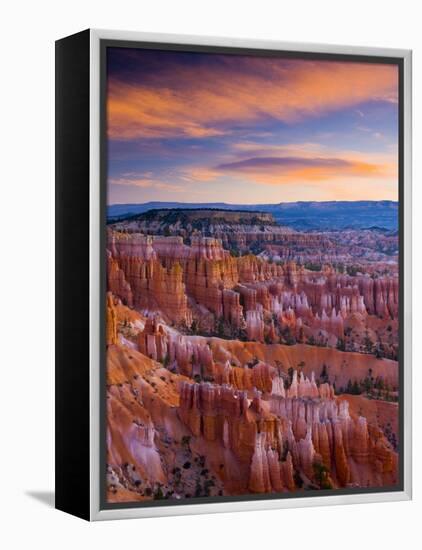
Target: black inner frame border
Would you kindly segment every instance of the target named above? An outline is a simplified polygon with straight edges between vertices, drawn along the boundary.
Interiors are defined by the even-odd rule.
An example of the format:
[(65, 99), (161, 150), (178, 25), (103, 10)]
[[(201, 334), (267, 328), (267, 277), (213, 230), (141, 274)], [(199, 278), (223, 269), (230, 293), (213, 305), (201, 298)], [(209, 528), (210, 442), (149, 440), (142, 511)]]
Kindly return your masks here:
[[(100, 416), (100, 449), (91, 449), (91, 452), (99, 452), (100, 456), (99, 464), (100, 510), (110, 510), (134, 508), (143, 508), (203, 504), (274, 500), (297, 498), (368, 494), (394, 492), (399, 492), (404, 490), (404, 343), (404, 58), (372, 55), (329, 53), (305, 52), (290, 50), (277, 50), (242, 47), (182, 44), (123, 40), (100, 39), (100, 229), (100, 298), (99, 302), (100, 336), (99, 349), (100, 365), (99, 412)], [(174, 500), (170, 499), (113, 503), (107, 502), (106, 473), (107, 444), (106, 437), (107, 424), (106, 419), (106, 348), (105, 344), (106, 270), (106, 231), (108, 156), (107, 117), (107, 48), (142, 49), (191, 53), (199, 53), (298, 59), (369, 63), (393, 65), (397, 66), (399, 75), (398, 134), (398, 165), (399, 179), (398, 183), (399, 275), (399, 335), (398, 358), (399, 380), (399, 412), (398, 435), (399, 478), (397, 484), (393, 486), (297, 491), (293, 493), (272, 493), (209, 497), (194, 497), (187, 499)]]

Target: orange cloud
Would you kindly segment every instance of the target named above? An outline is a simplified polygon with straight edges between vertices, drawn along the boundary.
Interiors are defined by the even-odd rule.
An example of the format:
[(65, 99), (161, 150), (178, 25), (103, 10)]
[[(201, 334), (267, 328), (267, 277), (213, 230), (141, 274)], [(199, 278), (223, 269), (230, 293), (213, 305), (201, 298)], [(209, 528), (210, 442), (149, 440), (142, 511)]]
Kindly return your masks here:
[(143, 175), (131, 174), (127, 174), (117, 178), (109, 178), (108, 183), (110, 185), (119, 185), (132, 186), (144, 188), (153, 188), (161, 190), (166, 190), (170, 191), (181, 192), (185, 190), (182, 186), (174, 185), (163, 182), (157, 179), (148, 178)]
[(184, 169), (180, 178), (189, 183), (192, 182), (207, 182), (212, 181), (216, 179), (221, 176), (221, 172), (217, 169), (197, 166), (189, 167)]
[(397, 102), (398, 84), (398, 72), (395, 66), (378, 64), (324, 61), (292, 60), (279, 60), (272, 58), (227, 58), (221, 57), (221, 64), (198, 67), (178, 67), (177, 72), (165, 68), (143, 84), (126, 83), (110, 78), (108, 85), (108, 97), (107, 108), (109, 137), (115, 139), (130, 139), (146, 137), (206, 137), (223, 135), (231, 132), (232, 123), (245, 124), (269, 118), (290, 123), (303, 118), (316, 116), (348, 106), (358, 105), (368, 100)]
[(370, 178), (383, 178), (394, 175), (394, 164), (378, 164), (357, 159), (321, 157), (299, 157), (286, 156), (282, 157), (254, 157), (235, 162), (223, 164), (216, 167), (217, 172), (246, 177), (255, 183), (276, 184), (283, 184), (295, 182), (301, 183), (318, 182), (335, 179), (341, 180), (347, 177)]
[(397, 181), (398, 175), (398, 163), (396, 147), (384, 153), (351, 151), (331, 148), (314, 143), (294, 143), (279, 145), (263, 145), (259, 143), (249, 142), (233, 143), (218, 165), (210, 167), (202, 166), (185, 167), (183, 170), (185, 182), (211, 182), (226, 177), (245, 180), (255, 184), (265, 184), (278, 185), (294, 184), (301, 185), (327, 181), (331, 187), (334, 180), (342, 181), (359, 178), (366, 181), (374, 180), (383, 181)]

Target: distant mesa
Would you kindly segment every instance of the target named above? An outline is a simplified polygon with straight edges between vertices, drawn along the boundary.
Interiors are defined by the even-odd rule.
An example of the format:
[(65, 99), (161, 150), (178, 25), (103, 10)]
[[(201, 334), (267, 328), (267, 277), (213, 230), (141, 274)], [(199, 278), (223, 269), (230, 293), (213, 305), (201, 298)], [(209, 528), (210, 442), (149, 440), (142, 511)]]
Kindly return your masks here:
[[(196, 214), (203, 217), (205, 211), (215, 220), (224, 211), (231, 212), (231, 220), (241, 213), (246, 213), (250, 217), (268, 214), (272, 215), (271, 222), (293, 228), (299, 231), (311, 231), (353, 229), (366, 229), (374, 227), (391, 231), (397, 230), (398, 224), (398, 205), (397, 201), (380, 200), (382, 201), (329, 201), (323, 202), (309, 201), (311, 202), (301, 201), (289, 203), (242, 205), (243, 204), (209, 203), (151, 202), (136, 204), (118, 204), (107, 206), (107, 222), (112, 223), (128, 219), (150, 211), (158, 211), (162, 212), (161, 216), (165, 216), (164, 211), (169, 210), (183, 212), (194, 210), (203, 214)], [(270, 223), (270, 219), (263, 222), (267, 224)]]
[(207, 222), (211, 223), (238, 224), (242, 225), (247, 224), (254, 225), (259, 224), (276, 225), (273, 214), (259, 211), (252, 211), (234, 210), (211, 208), (178, 208), (176, 209), (155, 209), (149, 210), (141, 214), (133, 216), (133, 219), (149, 221), (150, 222), (155, 221), (168, 224), (179, 222), (184, 223)]

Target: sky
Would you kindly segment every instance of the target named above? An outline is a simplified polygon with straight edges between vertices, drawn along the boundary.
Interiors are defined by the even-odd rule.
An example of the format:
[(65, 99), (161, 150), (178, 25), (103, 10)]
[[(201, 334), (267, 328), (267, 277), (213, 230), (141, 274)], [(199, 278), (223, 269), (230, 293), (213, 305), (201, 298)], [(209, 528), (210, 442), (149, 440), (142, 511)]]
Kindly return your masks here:
[(108, 47), (107, 66), (108, 204), (160, 201), (195, 202), (224, 202), (238, 204), (254, 204), (302, 201), (398, 199), (398, 70), (396, 65), (335, 61), (152, 50)]

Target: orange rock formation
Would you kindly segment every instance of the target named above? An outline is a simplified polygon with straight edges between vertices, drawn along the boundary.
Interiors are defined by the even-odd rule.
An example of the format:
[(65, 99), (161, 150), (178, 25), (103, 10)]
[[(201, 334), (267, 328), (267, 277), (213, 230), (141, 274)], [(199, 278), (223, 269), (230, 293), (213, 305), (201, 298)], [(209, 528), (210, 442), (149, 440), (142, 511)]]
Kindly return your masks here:
[[(191, 234), (187, 245), (181, 235), (156, 236), (110, 231), (108, 238), (108, 292), (106, 301), (108, 494), (111, 502), (161, 498), (175, 498), (326, 489), (387, 486), (397, 483), (397, 403), (368, 399), (363, 395), (338, 395), (338, 390), (352, 384), (375, 381), (393, 395), (399, 390), (396, 331), (398, 311), (398, 280), (394, 276), (344, 275), (327, 266), (314, 273), (290, 260), (279, 264), (251, 254), (234, 258), (222, 245), (230, 238), (218, 226), (214, 237)], [(296, 239), (295, 247), (320, 247), (321, 236), (277, 236), (277, 240), (259, 235), (272, 246), (288, 246), (289, 239)], [(240, 248), (248, 246), (251, 233), (244, 231), (234, 239)]]

